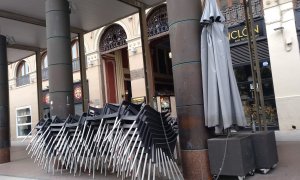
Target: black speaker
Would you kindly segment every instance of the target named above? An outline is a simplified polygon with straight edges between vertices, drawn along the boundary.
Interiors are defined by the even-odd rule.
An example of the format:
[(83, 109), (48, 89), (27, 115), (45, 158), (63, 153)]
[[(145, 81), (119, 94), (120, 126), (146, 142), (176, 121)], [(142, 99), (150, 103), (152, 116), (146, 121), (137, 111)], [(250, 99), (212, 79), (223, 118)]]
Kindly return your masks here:
[(275, 165), (278, 163), (278, 156), (276, 142), (275, 135), (274, 131), (263, 131), (252, 134), (252, 140), (254, 151), (255, 159), (256, 169), (270, 169)]
[[(222, 164), (223, 158), (224, 158), (224, 164), (222, 169), (219, 175), (236, 176), (246, 176), (249, 172), (253, 172), (255, 169), (255, 165), (253, 149), (251, 139), (251, 135), (241, 134), (236, 134), (229, 137), (223, 137), (213, 138), (208, 140), (208, 148), (210, 167), (212, 175), (217, 175), (219, 172)], [(225, 151), (225, 147), (227, 143), (226, 153)], [(225, 159), (224, 157), (225, 153)]]

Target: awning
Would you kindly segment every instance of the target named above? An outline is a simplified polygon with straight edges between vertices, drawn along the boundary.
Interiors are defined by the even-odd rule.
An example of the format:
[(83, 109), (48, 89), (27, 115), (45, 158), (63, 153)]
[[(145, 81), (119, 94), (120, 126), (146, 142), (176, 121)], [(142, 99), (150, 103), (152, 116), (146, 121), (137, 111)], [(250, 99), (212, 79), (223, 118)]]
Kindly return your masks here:
[[(46, 49), (45, 7), (45, 0), (2, 0), (0, 3), (0, 34), (7, 36), (10, 42), (8, 53), (8, 62), (12, 63), (26, 57), (39, 49)], [(83, 33), (92, 31), (128, 16), (138, 12), (138, 9), (131, 5), (133, 4), (137, 5), (142, 3), (146, 7), (152, 7), (164, 1), (165, 0), (69, 0), (70, 4), (71, 12), (70, 16), (72, 36), (74, 36), (78, 33)]]

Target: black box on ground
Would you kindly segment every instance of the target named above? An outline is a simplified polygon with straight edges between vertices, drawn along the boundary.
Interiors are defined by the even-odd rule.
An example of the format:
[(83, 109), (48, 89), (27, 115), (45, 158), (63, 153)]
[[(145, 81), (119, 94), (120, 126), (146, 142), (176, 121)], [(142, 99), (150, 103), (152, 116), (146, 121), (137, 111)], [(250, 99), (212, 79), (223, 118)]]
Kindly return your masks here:
[[(228, 137), (224, 137), (213, 138), (208, 140), (208, 151), (209, 155), (210, 167), (212, 175), (217, 175), (219, 172), (222, 164), (223, 158), (224, 158), (224, 162), (223, 167), (219, 175), (236, 176), (244, 176), (256, 169), (255, 168), (254, 152), (252, 144), (251, 135), (243, 134), (236, 134)], [(225, 149), (226, 143), (227, 144), (226, 151)], [(225, 159), (224, 157), (225, 153)]]
[(255, 158), (255, 161), (256, 169), (270, 169), (275, 165), (278, 163), (278, 156), (276, 142), (275, 135), (274, 131), (262, 131), (251, 134)]

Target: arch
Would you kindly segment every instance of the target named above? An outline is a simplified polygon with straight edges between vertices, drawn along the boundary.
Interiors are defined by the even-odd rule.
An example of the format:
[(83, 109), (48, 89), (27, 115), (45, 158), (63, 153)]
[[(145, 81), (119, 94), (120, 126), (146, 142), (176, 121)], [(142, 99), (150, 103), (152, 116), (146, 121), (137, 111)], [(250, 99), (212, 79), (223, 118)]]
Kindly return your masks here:
[(17, 79), (18, 75), (18, 71), (21, 67), (22, 66), (24, 65), (27, 66), (26, 69), (26, 74), (29, 74), (30, 72), (30, 66), (26, 60), (20, 60), (20, 61), (16, 63), (14, 71), (14, 75)]
[(127, 46), (127, 35), (125, 31), (121, 26), (117, 24), (112, 24), (114, 25), (109, 26), (104, 32), (100, 40), (100, 52), (102, 53), (118, 49), (122, 48), (126, 46)]
[(20, 61), (16, 67), (16, 87), (24, 86), (25, 85), (30, 84), (30, 73), (29, 75), (30, 71), (29, 65), (25, 60), (21, 60), (23, 61)]
[(100, 27), (100, 31), (99, 29), (96, 34), (96, 38), (94, 46), (96, 51), (101, 52), (100, 50), (100, 46), (101, 40), (104, 34), (107, 30), (109, 28), (113, 25), (118, 25), (122, 27), (125, 32), (127, 36), (127, 39), (130, 39), (132, 35), (131, 34), (128, 28), (123, 22), (119, 21), (118, 21), (114, 23), (105, 27), (101, 28)]
[(44, 52), (41, 56), (41, 69), (49, 68), (48, 67), (48, 63), (47, 52)]
[(159, 35), (163, 33), (167, 33), (169, 31), (168, 18), (167, 10), (167, 6), (166, 4), (162, 4), (150, 10), (147, 14), (147, 21), (148, 33), (148, 37), (151, 37)]

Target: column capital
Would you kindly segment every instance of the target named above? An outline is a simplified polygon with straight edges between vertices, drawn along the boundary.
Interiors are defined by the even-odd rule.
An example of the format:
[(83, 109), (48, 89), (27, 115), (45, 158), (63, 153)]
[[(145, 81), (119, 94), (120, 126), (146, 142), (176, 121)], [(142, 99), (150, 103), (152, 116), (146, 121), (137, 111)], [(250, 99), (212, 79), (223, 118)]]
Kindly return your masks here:
[(141, 37), (140, 36), (138, 37), (132, 38), (127, 40), (128, 45), (128, 49), (135, 47), (133, 48), (135, 48), (143, 46), (142, 45), (141, 41)]

